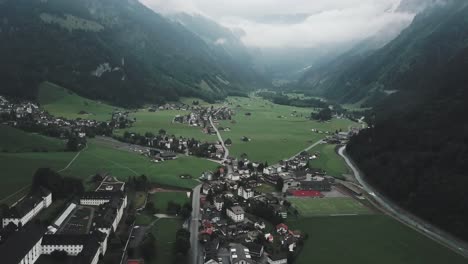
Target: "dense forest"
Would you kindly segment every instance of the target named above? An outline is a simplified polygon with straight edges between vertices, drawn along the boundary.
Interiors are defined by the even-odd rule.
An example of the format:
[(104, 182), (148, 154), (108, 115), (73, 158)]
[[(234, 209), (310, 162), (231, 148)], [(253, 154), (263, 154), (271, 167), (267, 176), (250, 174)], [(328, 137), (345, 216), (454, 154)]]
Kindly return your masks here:
[(420, 71), (416, 76), (420, 76), (418, 83), (405, 91), (394, 94), (379, 104), (369, 116), (373, 127), (363, 131), (351, 140), (348, 146), (349, 153), (366, 175), (366, 179), (395, 201), (410, 211), (468, 241), (468, 193), (466, 189), (468, 185), (468, 119), (466, 115), (468, 111), (468, 76), (465, 71), (468, 67), (468, 47), (451, 58), (448, 64), (430, 63), (424, 72)]
[(132, 106), (148, 102), (160, 102), (177, 99), (181, 96), (195, 96), (211, 101), (222, 98), (233, 92), (238, 93), (246, 90), (250, 87), (261, 87), (263, 81), (248, 65), (235, 61), (227, 51), (215, 50), (199, 37), (181, 24), (170, 20), (150, 10), (137, 1), (117, 0), (50, 0), (46, 1), (26, 0), (0, 0), (0, 54), (2, 61), (0, 66), (1, 94), (32, 99), (36, 97), (38, 84), (43, 81), (51, 81), (88, 98), (104, 100), (118, 105)]

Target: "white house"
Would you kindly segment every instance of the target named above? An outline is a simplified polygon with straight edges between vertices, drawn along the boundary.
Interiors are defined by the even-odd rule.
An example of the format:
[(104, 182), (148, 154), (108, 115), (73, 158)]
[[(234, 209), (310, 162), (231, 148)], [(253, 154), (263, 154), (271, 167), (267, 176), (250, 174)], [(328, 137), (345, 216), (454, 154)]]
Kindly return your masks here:
[(254, 195), (254, 191), (250, 188), (245, 188), (241, 186), (241, 187), (238, 188), (238, 196), (240, 196), (247, 200), (248, 199), (253, 197)]
[(226, 210), (227, 216), (231, 218), (234, 222), (240, 222), (244, 221), (244, 213), (245, 215), (243, 208), (239, 206), (235, 206), (231, 207)]
[(14, 206), (10, 208), (5, 215), (2, 221), (2, 226), (4, 227), (11, 223), (12, 223), (18, 226), (21, 224), (22, 226), (26, 225), (29, 221), (45, 208), (49, 207), (52, 202), (52, 193), (47, 190), (43, 189), (39, 191), (26, 197), (21, 200)]

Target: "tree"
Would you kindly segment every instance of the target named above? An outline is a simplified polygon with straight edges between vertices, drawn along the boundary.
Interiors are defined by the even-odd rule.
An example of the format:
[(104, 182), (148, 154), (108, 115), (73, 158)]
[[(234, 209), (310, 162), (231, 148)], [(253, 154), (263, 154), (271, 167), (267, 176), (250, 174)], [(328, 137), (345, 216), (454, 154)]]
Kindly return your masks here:
[(330, 108), (326, 107), (327, 108), (324, 108), (318, 113), (317, 114), (313, 113), (311, 115), (312, 119), (318, 120), (321, 121), (327, 121), (331, 119), (332, 117), (332, 112)]
[(276, 190), (281, 192), (283, 188), (284, 184), (284, 181), (280, 176), (277, 180), (276, 184), (275, 188), (276, 186)]
[(176, 254), (180, 254), (184, 256), (186, 256), (188, 251), (190, 248), (190, 232), (184, 229), (179, 229), (176, 234), (176, 242), (175, 240), (174, 250)]
[(159, 135), (166, 135), (166, 130), (162, 129), (161, 129), (158, 131)]
[(226, 145), (232, 145), (232, 140), (230, 138), (226, 139), (227, 140), (223, 143)]

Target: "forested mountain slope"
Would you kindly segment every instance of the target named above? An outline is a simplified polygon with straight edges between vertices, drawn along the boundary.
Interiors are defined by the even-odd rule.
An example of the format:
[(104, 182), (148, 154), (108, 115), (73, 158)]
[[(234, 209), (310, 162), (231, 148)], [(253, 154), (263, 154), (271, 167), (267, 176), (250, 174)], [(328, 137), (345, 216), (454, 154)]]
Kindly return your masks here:
[(180, 96), (197, 96), (210, 100), (222, 97), (233, 91), (245, 90), (249, 86), (256, 82), (258, 76), (250, 72), (246, 78), (246, 71), (236, 63), (232, 59), (226, 52), (215, 51), (200, 38), (179, 23), (175, 23), (155, 13), (135, 0), (1, 0), (0, 5), (0, 56), (2, 60), (0, 67), (0, 78), (2, 82), (0, 93), (16, 96), (35, 98), (37, 91), (37, 84), (45, 80), (53, 82), (73, 90), (79, 94), (93, 99), (98, 98), (121, 105), (132, 105), (176, 99)]
[(366, 53), (351, 52), (339, 58), (328, 66), (316, 70), (312, 70), (305, 75), (299, 85), (302, 89), (315, 91), (319, 94), (330, 99), (346, 103), (354, 103), (367, 98), (371, 104), (397, 91), (410, 90), (419, 85), (420, 79), (427, 75), (427, 65), (442, 69), (455, 55), (468, 45), (468, 2), (456, 0), (447, 0), (444, 5), (436, 4), (417, 15), (411, 25), (392, 41), (380, 49)]
[(452, 56), (448, 63), (442, 67), (437, 63), (426, 64), (425, 74), (411, 76), (416, 85), (409, 89), (393, 94), (377, 105), (370, 115), (373, 127), (363, 131), (351, 140), (347, 150), (366, 175), (367, 180), (373, 184), (391, 198), (410, 211), (468, 241), (468, 193), (465, 189), (468, 185), (468, 120), (465, 116), (468, 112), (468, 47)]

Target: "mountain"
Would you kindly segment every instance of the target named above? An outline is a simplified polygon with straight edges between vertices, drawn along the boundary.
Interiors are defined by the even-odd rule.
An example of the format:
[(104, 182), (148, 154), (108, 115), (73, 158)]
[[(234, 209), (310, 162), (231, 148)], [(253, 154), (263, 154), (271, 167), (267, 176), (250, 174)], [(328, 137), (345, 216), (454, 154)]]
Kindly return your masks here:
[(436, 66), (427, 65), (428, 70), (426, 75), (417, 77), (421, 87), (414, 90), (408, 90), (391, 95), (378, 105), (369, 116), (374, 116), (372, 128), (363, 131), (352, 139), (347, 148), (348, 152), (366, 176), (367, 180), (393, 200), (409, 211), (467, 241), (468, 241), (468, 194), (466, 190), (468, 165), (468, 120), (465, 116), (468, 112), (468, 76), (465, 71), (468, 67), (468, 48), (465, 48), (450, 59), (443, 69)]
[(243, 33), (229, 29), (208, 18), (198, 14), (177, 13), (175, 14), (168, 15), (168, 18), (175, 22), (180, 24), (202, 39), (211, 49), (213, 53), (220, 57), (226, 57), (229, 59), (223, 60), (235, 66), (236, 74), (243, 77), (243, 80), (248, 82), (252, 87), (259, 88), (264, 87), (269, 85), (267, 80), (255, 69), (253, 59), (248, 48), (242, 42), (241, 37)]
[(2, 61), (0, 68), (0, 78), (3, 82), (0, 89), (0, 93), (33, 99), (36, 97), (38, 84), (43, 81), (49, 81), (68, 88), (85, 97), (104, 100), (120, 105), (135, 105), (151, 102), (159, 102), (178, 99), (179, 96), (195, 96), (210, 100), (221, 98), (229, 94), (245, 91), (252, 85), (256, 85), (258, 76), (248, 71), (224, 52), (216, 51), (201, 38), (179, 23), (174, 22), (154, 12), (135, 0), (1, 0), (0, 5), (0, 54)]
[(417, 83), (421, 75), (425, 75), (426, 65), (435, 65), (442, 67), (456, 54), (468, 44), (468, 21), (465, 19), (468, 13), (467, 3), (463, 1), (451, 0), (442, 5), (440, 1), (417, 15), (409, 27), (402, 31), (399, 36), (389, 43), (381, 48), (367, 53), (349, 53), (341, 57), (330, 66), (316, 72), (312, 70), (305, 74), (298, 86), (302, 89), (311, 90), (330, 99), (346, 103), (355, 103), (366, 99), (370, 103), (376, 102), (390, 94), (407, 89), (412, 89)]
[(468, 112), (468, 76), (466, 72), (468, 65), (468, 5), (460, 1), (448, 1), (445, 5), (421, 14), (402, 36), (370, 57), (375, 59), (386, 58), (381, 62), (375, 61), (369, 68), (359, 64), (363, 68), (354, 70), (357, 75), (378, 80), (381, 84), (394, 85), (399, 90), (375, 101), (373, 109), (366, 114), (370, 127), (352, 138), (347, 147), (348, 152), (366, 176), (367, 180), (387, 196), (407, 210), (468, 242), (468, 193), (466, 193), (468, 164), (468, 121), (465, 117)]

